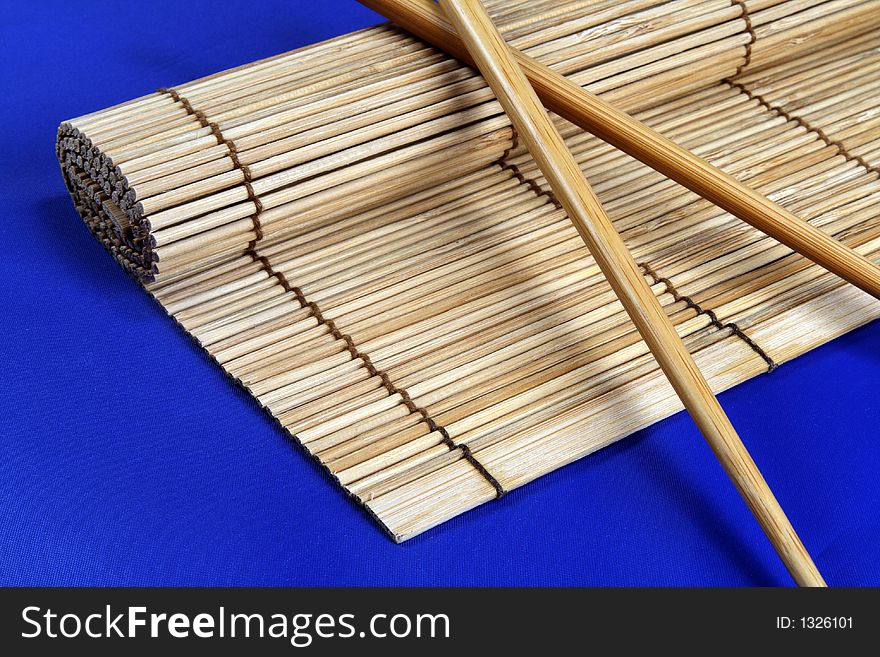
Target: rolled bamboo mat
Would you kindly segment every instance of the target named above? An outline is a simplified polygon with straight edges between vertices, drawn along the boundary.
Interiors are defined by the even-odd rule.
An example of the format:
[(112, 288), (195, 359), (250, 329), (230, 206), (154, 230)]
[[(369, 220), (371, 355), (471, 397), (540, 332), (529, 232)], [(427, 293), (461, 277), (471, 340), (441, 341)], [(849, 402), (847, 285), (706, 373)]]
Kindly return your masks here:
[[(680, 404), (484, 83), (475, 73), (386, 24), (160, 92), (61, 124), (56, 148), (73, 201), (92, 232), (165, 309), (400, 541), (680, 410)], [(880, 87), (880, 3), (876, 0), (614, 0), (487, 3), (511, 43), (604, 97), (875, 260), (880, 254), (877, 94)], [(873, 301), (752, 228), (579, 129), (558, 120), (569, 145), (701, 368), (717, 391), (742, 382), (880, 315)]]

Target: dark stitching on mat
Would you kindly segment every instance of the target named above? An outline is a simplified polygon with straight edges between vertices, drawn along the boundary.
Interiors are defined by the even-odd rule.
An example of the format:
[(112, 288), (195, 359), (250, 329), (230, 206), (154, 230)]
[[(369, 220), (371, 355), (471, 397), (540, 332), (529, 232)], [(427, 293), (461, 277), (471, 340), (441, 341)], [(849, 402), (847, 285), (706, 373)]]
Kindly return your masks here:
[[(251, 172), (247, 166), (240, 162), (238, 151), (233, 141), (225, 138), (218, 125), (210, 121), (204, 113), (193, 108), (189, 101), (173, 89), (162, 88), (157, 91), (166, 94), (182, 105), (188, 113), (196, 117), (204, 127), (209, 127), (220, 145), (225, 143), (234, 166), (242, 172), (247, 193), (256, 210), (252, 218), (254, 226), (255, 237), (248, 245), (247, 252), (256, 262), (260, 262), (266, 272), (277, 279), (285, 291), (294, 294), (302, 307), (307, 308), (319, 323), (328, 327), (330, 333), (334, 338), (343, 342), (353, 359), (361, 359), (370, 375), (378, 377), (390, 395), (400, 395), (405, 406), (411, 413), (419, 414), (432, 432), (436, 431), (441, 435), (444, 443), (450, 451), (459, 450), (467, 461), (495, 488), (497, 498), (503, 496), (506, 492), (501, 484), (472, 453), (468, 445), (456, 443), (450, 436), (445, 428), (437, 424), (425, 409), (415, 404), (408, 392), (394, 385), (387, 373), (376, 368), (368, 355), (360, 352), (350, 336), (341, 332), (333, 320), (325, 317), (316, 303), (308, 301), (300, 289), (290, 284), (283, 273), (274, 269), (267, 258), (257, 253), (255, 244), (263, 238), (263, 232), (259, 219), (263, 206), (253, 189)], [(516, 130), (514, 128), (512, 143), (502, 157), (502, 161), (517, 144)]]
[(667, 292), (671, 294), (676, 302), (680, 301), (685, 303), (687, 307), (691, 308), (696, 311), (698, 315), (704, 315), (709, 318), (711, 324), (720, 330), (728, 330), (734, 335), (742, 340), (765, 361), (768, 367), (768, 372), (775, 370), (778, 366), (765, 350), (761, 347), (738, 326), (732, 322), (721, 322), (713, 310), (703, 308), (689, 296), (680, 294), (673, 284), (668, 278), (662, 277), (649, 265), (645, 263), (638, 264), (655, 282), (664, 284)]
[(511, 145), (495, 163), (504, 171), (509, 171), (521, 184), (525, 184), (538, 196), (542, 196), (546, 198), (558, 209), (562, 209), (562, 206), (553, 193), (542, 188), (532, 179), (525, 176), (515, 164), (507, 162), (507, 157), (518, 146), (518, 134), (515, 128), (511, 126), (513, 130), (513, 137)]
[(368, 355), (359, 351), (350, 335), (344, 333), (338, 328), (333, 320), (324, 316), (317, 303), (308, 301), (301, 289), (291, 285), (282, 272), (276, 271), (265, 256), (259, 256), (253, 249), (248, 251), (254, 260), (260, 262), (267, 273), (277, 278), (285, 290), (295, 295), (301, 306), (308, 309), (319, 324), (327, 327), (333, 338), (343, 342), (353, 359), (360, 359), (371, 376), (378, 377), (390, 395), (399, 395), (404, 405), (411, 413), (420, 415), (431, 432), (439, 432), (444, 443), (450, 451), (459, 450), (467, 461), (495, 488), (497, 498), (503, 496), (506, 491), (500, 483), (472, 453), (468, 445), (455, 443), (445, 428), (437, 423), (429, 414), (427, 410), (417, 405), (406, 390), (398, 387), (393, 383), (387, 373), (377, 368)]
[(749, 98), (757, 101), (768, 110), (784, 118), (788, 121), (794, 122), (807, 130), (817, 135), (826, 145), (835, 147), (840, 155), (844, 156), (846, 160), (855, 162), (870, 172), (880, 174), (880, 170), (869, 163), (861, 157), (849, 153), (843, 143), (832, 138), (821, 128), (815, 127), (801, 117), (792, 114), (780, 107), (773, 104), (760, 95), (751, 91), (744, 84), (729, 79), (724, 81), (732, 87), (737, 88)]
[(255, 236), (250, 242), (248, 248), (253, 250), (258, 242), (263, 238), (262, 226), (259, 218), (263, 210), (263, 206), (253, 187), (253, 178), (249, 167), (240, 161), (238, 149), (232, 140), (225, 138), (218, 124), (209, 120), (204, 112), (195, 109), (188, 100), (172, 88), (160, 88), (157, 93), (164, 93), (170, 96), (175, 102), (179, 102), (188, 113), (198, 119), (202, 127), (209, 128), (217, 141), (218, 145), (225, 145), (234, 167), (242, 173), (244, 180), (244, 185), (249, 199), (255, 207), (255, 211), (251, 217)]
[(750, 40), (746, 45), (746, 51), (743, 63), (739, 65), (733, 77), (737, 77), (751, 62), (752, 50), (752, 46), (757, 40), (757, 36), (754, 30), (748, 10), (747, 6), (744, 0), (731, 0), (732, 5), (738, 5), (741, 9), (741, 18), (745, 21), (746, 29), (750, 36)]
[(503, 165), (506, 159), (510, 154), (510, 153), (518, 147), (519, 141), (518, 133), (515, 126), (511, 125), (512, 134), (511, 137), (511, 144), (503, 153), (500, 157), (497, 162), (499, 165)]

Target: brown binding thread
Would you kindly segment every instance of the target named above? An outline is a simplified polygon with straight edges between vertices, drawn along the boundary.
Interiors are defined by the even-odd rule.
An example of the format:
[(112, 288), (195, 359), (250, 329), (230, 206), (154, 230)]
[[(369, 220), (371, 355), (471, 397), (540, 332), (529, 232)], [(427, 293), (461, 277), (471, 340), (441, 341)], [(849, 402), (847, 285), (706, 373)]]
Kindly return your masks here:
[(670, 279), (661, 276), (649, 265), (643, 262), (638, 265), (654, 280), (654, 284), (663, 283), (667, 292), (671, 294), (676, 302), (684, 302), (686, 306), (696, 311), (698, 315), (704, 315), (708, 317), (711, 324), (720, 330), (728, 330), (734, 335), (742, 340), (765, 361), (768, 367), (768, 372), (775, 370), (778, 366), (765, 350), (761, 347), (738, 326), (732, 322), (721, 322), (716, 313), (710, 309), (706, 309), (701, 306), (689, 296), (680, 294)]
[(757, 101), (768, 110), (792, 122), (796, 123), (808, 131), (817, 135), (825, 144), (836, 148), (839, 154), (849, 161), (854, 161), (869, 172), (880, 174), (880, 169), (870, 164), (860, 156), (853, 155), (846, 148), (843, 143), (830, 137), (822, 128), (814, 126), (799, 116), (790, 113), (781, 107), (775, 105), (767, 100), (762, 96), (752, 91), (742, 83), (728, 79), (724, 81), (732, 87), (738, 89), (749, 98)]
[[(768, 367), (768, 373), (779, 367), (766, 352), (736, 324), (731, 322), (724, 323), (720, 321), (716, 313), (710, 309), (704, 309), (690, 297), (679, 293), (671, 281), (667, 278), (659, 276), (651, 266), (645, 263), (638, 264), (656, 283), (662, 283), (675, 300), (683, 302), (699, 314), (707, 316), (711, 324), (720, 330), (727, 330), (742, 340), (766, 362)], [(520, 182), (530, 187), (537, 195), (546, 197), (558, 208), (562, 207), (554, 195), (540, 187), (534, 180), (525, 177), (514, 164), (506, 162), (506, 158), (517, 145), (516, 132), (514, 129), (514, 141), (511, 146), (497, 162), (502, 169), (510, 171)]]
[[(473, 454), (468, 444), (458, 444), (452, 439), (445, 427), (436, 423), (427, 410), (417, 405), (406, 390), (397, 387), (386, 373), (375, 366), (368, 355), (360, 352), (350, 336), (341, 332), (332, 319), (325, 317), (316, 303), (308, 301), (300, 288), (290, 284), (283, 272), (275, 270), (267, 258), (257, 253), (255, 244), (263, 238), (263, 233), (259, 218), (263, 207), (252, 186), (252, 177), (249, 168), (240, 161), (238, 151), (233, 141), (225, 138), (217, 124), (210, 121), (204, 113), (192, 107), (188, 100), (173, 89), (161, 88), (157, 92), (167, 94), (174, 100), (180, 103), (188, 113), (196, 117), (203, 126), (211, 130), (218, 143), (226, 145), (234, 166), (242, 172), (248, 195), (255, 208), (253, 218), (255, 237), (249, 244), (246, 252), (271, 276), (276, 278), (284, 290), (293, 294), (303, 308), (307, 308), (320, 325), (326, 326), (334, 338), (343, 342), (353, 359), (360, 359), (371, 376), (378, 377), (389, 394), (400, 396), (406, 408), (412, 413), (420, 415), (431, 432), (438, 432), (450, 451), (459, 450), (467, 462), (492, 485), (496, 492), (496, 500), (507, 492), (501, 484)], [(517, 144), (516, 133), (514, 129), (512, 144), (502, 157), (503, 160)]]
[(511, 145), (496, 162), (496, 165), (500, 167), (502, 171), (508, 171), (522, 184), (527, 186), (538, 196), (542, 196), (549, 200), (557, 209), (562, 209), (562, 205), (556, 198), (552, 192), (544, 189), (534, 180), (525, 176), (515, 164), (507, 162), (507, 158), (512, 151), (518, 146), (518, 134), (515, 127), (511, 126), (513, 132)]
[[(659, 276), (654, 269), (645, 263), (639, 264), (654, 281), (663, 283), (668, 291), (676, 301), (681, 301), (694, 310), (699, 314), (706, 315), (710, 320), (711, 324), (720, 330), (728, 330), (743, 341), (751, 348), (767, 363), (768, 372), (772, 372), (778, 366), (768, 354), (738, 326), (733, 322), (722, 323), (712, 309), (704, 309), (689, 296), (681, 295), (669, 279)], [(558, 208), (562, 207), (554, 195), (540, 187), (534, 180), (525, 177), (516, 166), (505, 161), (506, 157), (516, 146), (516, 133), (514, 130), (514, 143), (505, 153), (497, 163), (502, 169), (511, 171), (518, 180), (527, 185), (539, 195), (547, 198)]]
[(758, 39), (753, 27), (745, 0), (731, 0), (732, 4), (740, 6), (742, 10), (741, 18), (745, 21), (747, 30), (751, 38), (746, 47), (746, 53), (744, 61), (737, 69), (733, 76), (724, 80), (730, 86), (738, 89), (749, 98), (757, 101), (768, 110), (784, 118), (788, 121), (794, 122), (807, 130), (817, 135), (826, 145), (835, 147), (848, 161), (853, 161), (857, 163), (868, 171), (880, 174), (880, 170), (870, 164), (860, 156), (853, 155), (846, 148), (843, 143), (828, 136), (822, 128), (815, 127), (801, 117), (791, 114), (783, 108), (773, 104), (760, 95), (753, 92), (742, 83), (735, 80), (750, 63), (752, 54), (752, 46)]
[(169, 95), (174, 101), (180, 103), (188, 113), (198, 119), (202, 127), (210, 129), (218, 144), (226, 146), (230, 158), (235, 168), (241, 172), (244, 178), (244, 185), (249, 199), (254, 206), (255, 210), (251, 217), (255, 237), (250, 241), (248, 249), (254, 249), (257, 242), (263, 238), (262, 226), (259, 218), (263, 210), (263, 206), (252, 185), (253, 178), (249, 167), (240, 161), (238, 149), (232, 140), (225, 138), (218, 124), (209, 120), (204, 112), (194, 108), (188, 100), (172, 88), (160, 88), (157, 92)]
[(399, 395), (403, 403), (410, 413), (419, 414), (431, 432), (437, 432), (441, 435), (443, 443), (452, 451), (459, 450), (465, 459), (495, 488), (497, 498), (507, 493), (501, 484), (473, 454), (468, 445), (456, 443), (445, 428), (437, 423), (426, 410), (415, 403), (407, 391), (395, 385), (387, 373), (377, 368), (368, 355), (359, 351), (351, 336), (340, 331), (333, 320), (325, 316), (315, 302), (308, 301), (301, 289), (290, 284), (282, 272), (276, 271), (265, 256), (260, 256), (252, 248), (249, 252), (254, 260), (260, 263), (267, 272), (278, 279), (284, 289), (295, 295), (302, 308), (307, 308), (320, 325), (325, 325), (335, 339), (343, 342), (353, 359), (360, 359), (371, 376), (378, 377), (390, 395)]
[(741, 9), (741, 17), (745, 23), (747, 32), (750, 36), (750, 40), (746, 45), (746, 50), (743, 63), (739, 65), (736, 71), (732, 77), (736, 77), (740, 75), (743, 70), (751, 63), (752, 47), (757, 40), (757, 36), (754, 30), (747, 6), (744, 0), (731, 0), (732, 5), (738, 5)]

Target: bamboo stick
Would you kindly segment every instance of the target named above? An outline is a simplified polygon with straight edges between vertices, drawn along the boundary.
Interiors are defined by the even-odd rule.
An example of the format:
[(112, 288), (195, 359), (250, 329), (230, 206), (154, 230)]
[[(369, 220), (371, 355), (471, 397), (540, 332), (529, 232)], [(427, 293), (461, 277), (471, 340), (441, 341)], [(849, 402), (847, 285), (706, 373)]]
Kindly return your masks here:
[(478, 0), (442, 0), (441, 4), (474, 62), (489, 84), (571, 219), (678, 394), (780, 555), (796, 582), (803, 586), (825, 586), (822, 578), (775, 498), (653, 294), (645, 283), (641, 273), (546, 113), (526, 77)]

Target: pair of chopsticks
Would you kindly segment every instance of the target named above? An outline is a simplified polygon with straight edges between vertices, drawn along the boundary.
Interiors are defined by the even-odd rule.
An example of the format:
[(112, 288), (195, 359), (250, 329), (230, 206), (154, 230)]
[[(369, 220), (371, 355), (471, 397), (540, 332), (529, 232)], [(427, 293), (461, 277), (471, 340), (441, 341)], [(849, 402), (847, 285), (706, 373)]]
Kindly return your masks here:
[(822, 576), (677, 333), (539, 100), (539, 94), (548, 108), (688, 188), (874, 296), (880, 299), (880, 270), (872, 262), (656, 132), (534, 60), (507, 45), (478, 0), (439, 0), (449, 22), (444, 20), (441, 9), (428, 0), (361, 0), (362, 3), (464, 62), (477, 67), (495, 95), (642, 336), (710, 446), (760, 524), (799, 586), (826, 586)]

